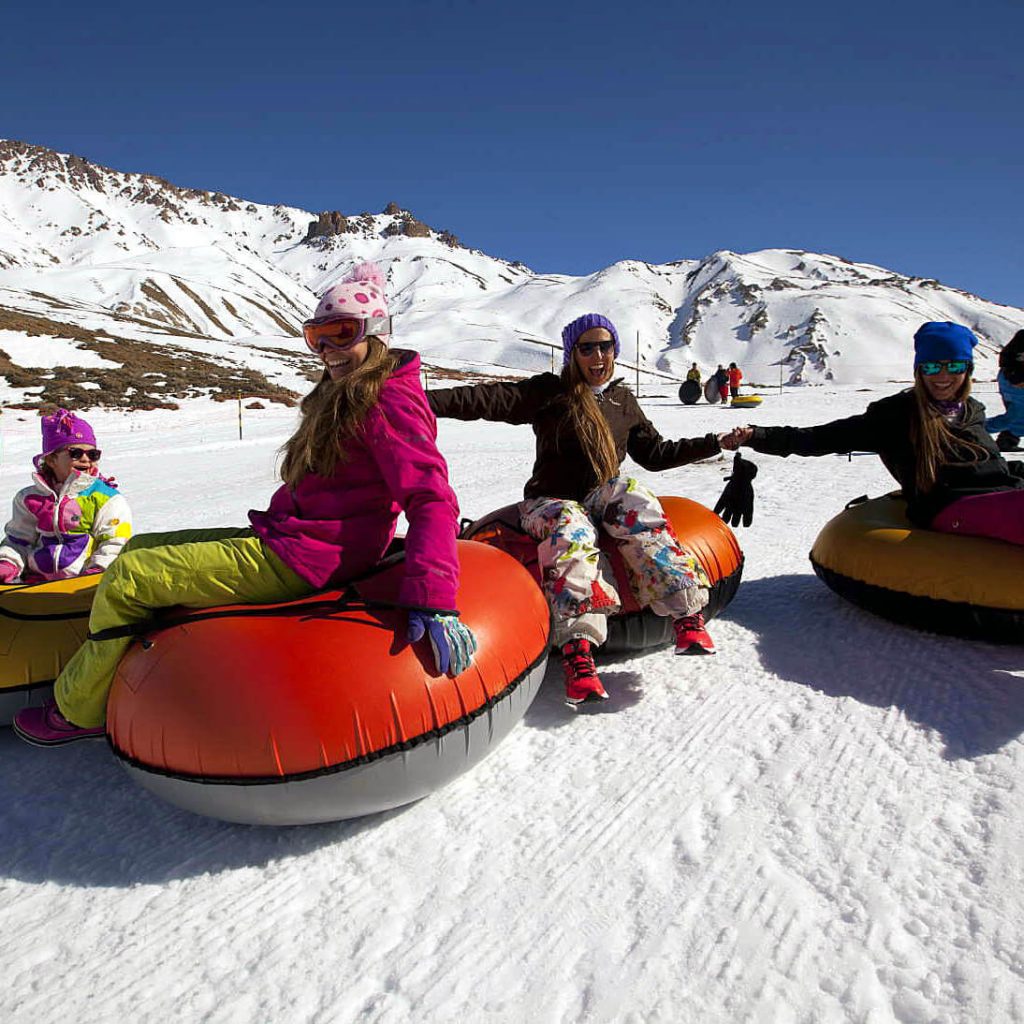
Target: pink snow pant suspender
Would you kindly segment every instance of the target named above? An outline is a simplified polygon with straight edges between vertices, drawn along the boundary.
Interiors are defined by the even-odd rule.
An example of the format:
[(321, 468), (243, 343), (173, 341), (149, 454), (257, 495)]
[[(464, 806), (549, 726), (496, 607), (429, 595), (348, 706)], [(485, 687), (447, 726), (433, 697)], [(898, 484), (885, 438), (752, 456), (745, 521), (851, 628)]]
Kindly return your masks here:
[(938, 532), (984, 537), (1005, 541), (1017, 545), (1024, 545), (1024, 490), (1012, 490), (965, 497), (954, 502), (938, 513), (930, 527)]
[(618, 476), (590, 492), (581, 503), (567, 499), (537, 498), (520, 503), (521, 526), (537, 542), (544, 592), (555, 617), (554, 644), (559, 647), (571, 639), (584, 636), (599, 646), (607, 639), (607, 616), (620, 610), (620, 600), (611, 566), (598, 547), (598, 527), (617, 540), (637, 602), (660, 615), (676, 618), (697, 612), (707, 604), (709, 581), (696, 559), (680, 550), (657, 497), (633, 478)]

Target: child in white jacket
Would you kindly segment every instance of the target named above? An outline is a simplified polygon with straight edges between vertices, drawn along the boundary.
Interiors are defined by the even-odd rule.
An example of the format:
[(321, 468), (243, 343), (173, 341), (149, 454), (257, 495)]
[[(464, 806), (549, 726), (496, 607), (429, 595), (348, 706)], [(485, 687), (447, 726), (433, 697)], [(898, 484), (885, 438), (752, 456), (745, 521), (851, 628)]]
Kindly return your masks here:
[(110, 480), (98, 475), (100, 454), (92, 427), (83, 419), (66, 410), (60, 409), (42, 419), (42, 452), (34, 458), (33, 484), (15, 494), (11, 521), (6, 526), (0, 550), (0, 583), (8, 584), (20, 579), (27, 584), (104, 571), (109, 566), (131, 536), (131, 514), (127, 501)]

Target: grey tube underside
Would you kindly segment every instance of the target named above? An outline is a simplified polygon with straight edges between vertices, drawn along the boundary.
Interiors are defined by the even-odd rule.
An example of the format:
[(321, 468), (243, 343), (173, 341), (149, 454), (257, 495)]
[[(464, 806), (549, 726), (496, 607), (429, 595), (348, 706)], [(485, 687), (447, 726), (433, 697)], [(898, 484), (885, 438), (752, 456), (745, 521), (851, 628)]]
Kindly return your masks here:
[(409, 750), (391, 753), (372, 761), (327, 774), (295, 781), (241, 784), (209, 783), (158, 774), (122, 761), (122, 765), (136, 781), (157, 796), (181, 808), (205, 816), (238, 823), (283, 826), (342, 820), (375, 813), (416, 801), (442, 787), (480, 762), (518, 723), (536, 695), (547, 667), (545, 658), (531, 670), (518, 687), (479, 716), (441, 736), (427, 738)]
[(14, 715), (23, 708), (38, 706), (42, 704), (53, 696), (53, 683), (43, 683), (36, 686), (21, 688), (14, 690), (0, 690), (0, 727), (6, 726), (12, 723)]

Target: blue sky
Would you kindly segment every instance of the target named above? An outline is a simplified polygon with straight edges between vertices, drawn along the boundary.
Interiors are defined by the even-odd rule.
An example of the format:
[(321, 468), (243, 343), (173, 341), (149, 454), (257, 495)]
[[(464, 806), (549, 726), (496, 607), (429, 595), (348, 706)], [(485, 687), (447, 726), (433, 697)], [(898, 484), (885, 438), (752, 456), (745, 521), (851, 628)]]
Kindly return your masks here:
[(939, 280), (1001, 302), (1024, 307), (1024, 79), (1020, 47), (1024, 34), (1024, 3), (862, 2), (840, 11), (825, 3), (618, 3), (597, 14), (594, 3), (395, 2), (388, 5), (333, 3), (181, 3), (173, 5), (106, 5), (99, 11), (40, 2), (0, 15), (9, 42), (0, 69), (0, 135), (72, 152), (117, 169), (153, 173), (179, 184), (316, 210), (377, 211), (393, 200), (469, 245), (540, 270), (582, 275), (625, 257), (657, 262), (700, 257), (718, 249), (800, 248), (836, 254)]

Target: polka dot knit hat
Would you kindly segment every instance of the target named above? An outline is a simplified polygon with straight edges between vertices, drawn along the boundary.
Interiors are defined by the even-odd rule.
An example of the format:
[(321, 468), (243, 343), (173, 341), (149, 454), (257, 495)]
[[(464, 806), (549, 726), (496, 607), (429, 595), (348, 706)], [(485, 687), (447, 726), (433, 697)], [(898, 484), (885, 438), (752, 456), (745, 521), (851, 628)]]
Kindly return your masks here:
[[(339, 282), (333, 285), (321, 296), (314, 315), (314, 320), (323, 320), (335, 317), (351, 317), (362, 319), (390, 316), (384, 291), (385, 277), (379, 266), (372, 262), (358, 265)], [(387, 343), (389, 336), (384, 336), (380, 339)]]

